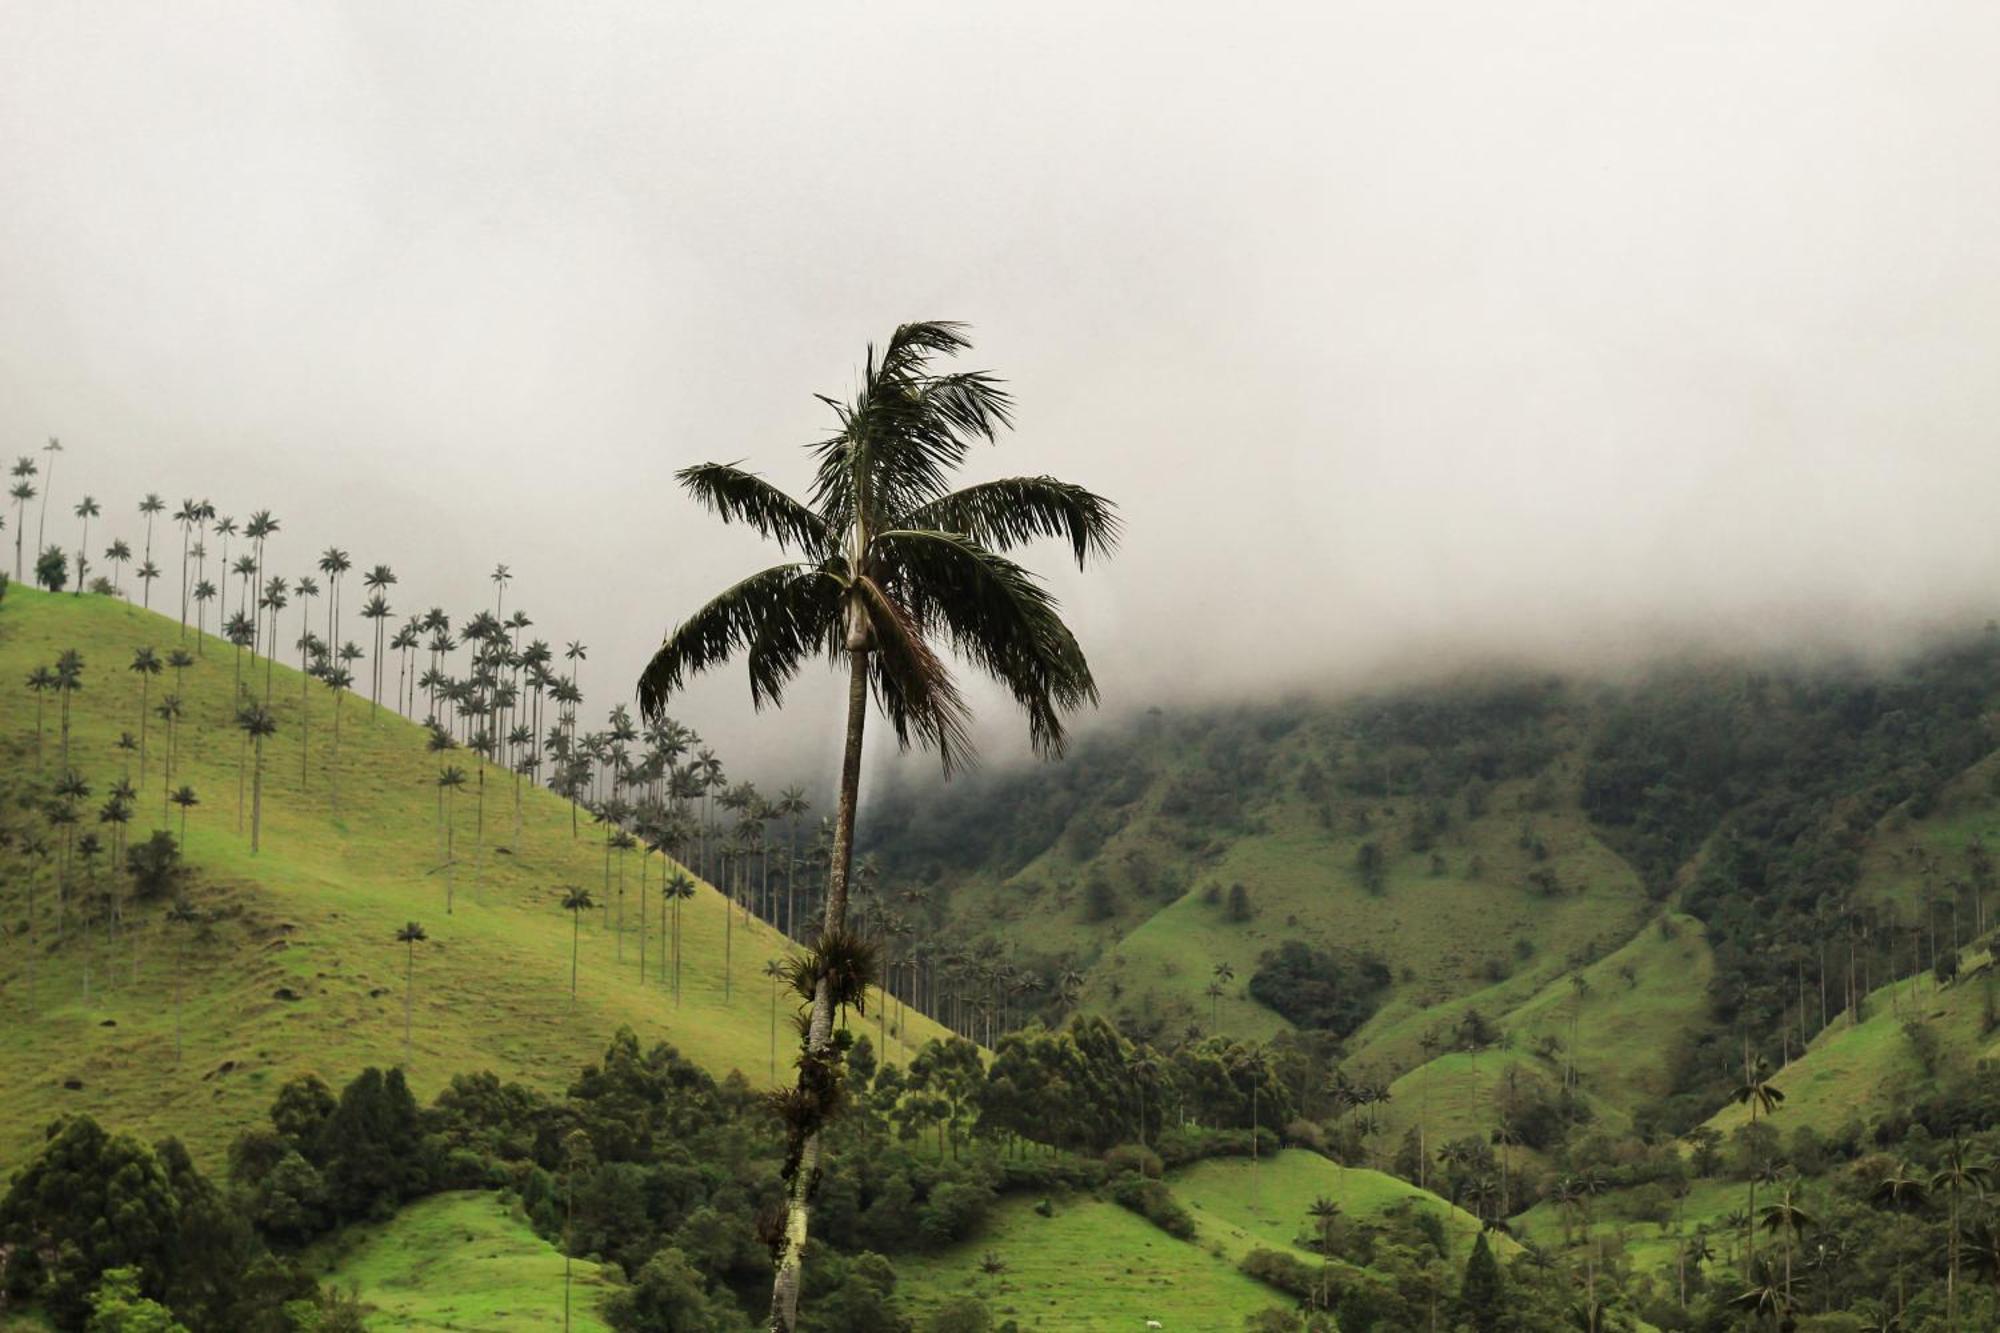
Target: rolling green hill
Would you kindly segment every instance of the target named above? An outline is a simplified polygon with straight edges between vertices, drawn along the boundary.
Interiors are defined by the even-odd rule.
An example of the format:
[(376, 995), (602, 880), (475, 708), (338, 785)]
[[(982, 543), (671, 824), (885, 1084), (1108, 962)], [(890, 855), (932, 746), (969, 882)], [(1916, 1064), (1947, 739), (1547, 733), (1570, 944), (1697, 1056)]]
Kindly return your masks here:
[[(407, 1207), (388, 1223), (353, 1227), (319, 1248), (311, 1258), (326, 1284), (343, 1294), (352, 1293), (367, 1310), (371, 1329), (530, 1330), (563, 1326), (563, 1257), (495, 1194), (458, 1192), (435, 1195)], [(610, 1287), (598, 1263), (575, 1259), (572, 1274), (570, 1327), (588, 1333), (610, 1333), (594, 1311)]]
[[(325, 686), (281, 665), (270, 673), (278, 733), (265, 745), (261, 852), (237, 814), (246, 747), (232, 724), (236, 650), (211, 637), (184, 678), (174, 785), (191, 784), (201, 798), (185, 824), (194, 903), (211, 919), (202, 927), (169, 927), (160, 902), (128, 911), (121, 930), (55, 933), (53, 862), (29, 871), (17, 844), (0, 902), (8, 934), (0, 971), (0, 1167), (15, 1165), (55, 1114), (79, 1110), (146, 1137), (177, 1134), (210, 1166), (237, 1131), (262, 1120), (277, 1086), (294, 1073), (315, 1070), (337, 1086), (365, 1066), (401, 1063), (407, 954), (395, 933), (414, 919), (430, 937), (415, 948), (411, 1086), (425, 1100), (453, 1074), (487, 1068), (547, 1090), (562, 1087), (620, 1024), (675, 1046), (719, 1075), (735, 1069), (761, 1084), (773, 1071), (773, 986), (762, 969), (785, 945), (771, 929), (738, 913), (726, 929), (723, 898), (705, 885), (683, 910), (682, 995), (678, 1003), (659, 974), (662, 857), (613, 859), (608, 895), (602, 834), (585, 817), (574, 837), (569, 803), (524, 783), (519, 838), (514, 837), (512, 777), (487, 764), (482, 842), (474, 758), (461, 749), (445, 757), (469, 775), (447, 807), (456, 865), (442, 869), (437, 756), (426, 753), (426, 731), (354, 694), (342, 700), (338, 764), (331, 745), (334, 698)], [(98, 831), (94, 813), (123, 773), (138, 781), (138, 758), (115, 748), (121, 731), (139, 731), (140, 679), (126, 667), (141, 644), (164, 656), (182, 643), (178, 623), (108, 597), (51, 595), (13, 586), (0, 606), (0, 674), (13, 700), (0, 714), (0, 769), (16, 799), (46, 788), (60, 769), (59, 705), (47, 698), (38, 769), (35, 704), (21, 681), (71, 647), (85, 660), (82, 690), (71, 699), (70, 764), (92, 785), (82, 830)], [(163, 823), (178, 833), (180, 811), (162, 807), (167, 738), (149, 718), (147, 772), (130, 838)], [(564, 884), (589, 887), (605, 906), (579, 923), (577, 998), (570, 998), (571, 920), (558, 906)], [(641, 874), (648, 886), (647, 980), (639, 980)], [(40, 826), (31, 811), (10, 808), (0, 818), (24, 836)], [(917, 1044), (939, 1030), (912, 1012), (907, 1037)], [(177, 958), (181, 963), (181, 1058), (175, 1062)], [(151, 702), (176, 689), (172, 670), (150, 683)], [(262, 691), (266, 666), (246, 659), (243, 677)], [(301, 712), (311, 725), (302, 775)], [(777, 1067), (787, 1064), (779, 1013)], [(724, 997), (725, 929), (731, 965)]]

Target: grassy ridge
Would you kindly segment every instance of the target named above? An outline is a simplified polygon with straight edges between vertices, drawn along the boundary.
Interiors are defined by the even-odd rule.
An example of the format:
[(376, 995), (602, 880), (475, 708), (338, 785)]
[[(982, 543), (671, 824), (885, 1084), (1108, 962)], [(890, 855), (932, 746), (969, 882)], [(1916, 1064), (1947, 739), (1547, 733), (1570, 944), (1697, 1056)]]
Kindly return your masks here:
[[(315, 1251), (310, 1260), (321, 1281), (343, 1293), (352, 1291), (369, 1310), (368, 1326), (378, 1329), (476, 1329), (492, 1332), (563, 1327), (563, 1258), (559, 1250), (534, 1233), (526, 1220), (493, 1193), (457, 1192), (433, 1196), (410, 1205), (387, 1223), (352, 1227)], [(594, 1311), (611, 1286), (596, 1263), (573, 1260), (570, 1327), (583, 1333), (610, 1333)]]
[[(898, 1289), (919, 1319), (953, 1296), (970, 1293), (987, 1302), (997, 1319), (1014, 1319), (1024, 1329), (1069, 1330), (1132, 1329), (1153, 1317), (1176, 1329), (1227, 1329), (1239, 1327), (1245, 1316), (1271, 1306), (1291, 1306), (1291, 1299), (1240, 1273), (1226, 1255), (1175, 1238), (1115, 1204), (1082, 1196), (1054, 1202), (1052, 1217), (1038, 1216), (1030, 1199), (1010, 1197), (996, 1206), (980, 1236), (936, 1254), (897, 1257)], [(1006, 1270), (995, 1275), (982, 1271), (981, 1262), (989, 1252), (1001, 1258)]]
[[(243, 743), (232, 722), (234, 649), (211, 637), (184, 685), (176, 782), (194, 785), (202, 801), (187, 821), (187, 855), (201, 873), (197, 901), (218, 917), (203, 933), (166, 928), (160, 906), (133, 914), (122, 937), (56, 940), (52, 927), (53, 870), (37, 886), (42, 921), (35, 947), (26, 940), (27, 885), (11, 881), (0, 894), (10, 935), (0, 967), (0, 1171), (17, 1163), (56, 1113), (81, 1110), (146, 1137), (176, 1133), (211, 1167), (236, 1132), (261, 1118), (283, 1079), (310, 1069), (337, 1083), (367, 1065), (401, 1063), (406, 952), (393, 936), (407, 920), (421, 921), (431, 938), (416, 948), (412, 1087), (426, 1100), (453, 1074), (487, 1068), (545, 1089), (560, 1089), (618, 1025), (631, 1025), (645, 1043), (666, 1039), (720, 1076), (735, 1068), (759, 1083), (772, 1076), (772, 987), (762, 968), (786, 946), (779, 934), (737, 912), (727, 930), (732, 967), (724, 1000), (725, 900), (706, 885), (683, 909), (683, 994), (678, 1005), (658, 974), (661, 857), (650, 858), (647, 981), (638, 979), (638, 855), (625, 862), (625, 931), (618, 927), (617, 859), (606, 895), (603, 845), (586, 818), (573, 838), (569, 803), (524, 783), (521, 837), (514, 838), (511, 776), (488, 764), (483, 842), (476, 842), (476, 760), (462, 749), (447, 758), (468, 772), (468, 784), (449, 805), (457, 865), (441, 870), (436, 771), (423, 729), (352, 694), (342, 702), (338, 817), (332, 813), (331, 692), (283, 665), (270, 673), (279, 733), (266, 744), (262, 852), (253, 856), (236, 816)], [(83, 829), (128, 766), (114, 742), (139, 727), (140, 679), (126, 668), (141, 643), (164, 655), (182, 642), (178, 623), (110, 598), (49, 595), (13, 586), (0, 606), (0, 686), (15, 692), (0, 716), (0, 763), (16, 774), (34, 770), (35, 707), (22, 679), (73, 646), (86, 660), (83, 690), (73, 698), (71, 764), (92, 783)], [(164, 820), (162, 782), (166, 744), (157, 719), (149, 719), (148, 770), (130, 835), (135, 843)], [(578, 998), (569, 1000), (571, 921), (558, 906), (562, 884), (581, 884), (611, 902), (581, 923)], [(174, 960), (185, 936), (184, 1057), (174, 1065)], [(58, 770), (55, 698), (48, 699), (45, 774)], [(940, 1030), (912, 1013), (908, 1036), (918, 1044)], [(175, 689), (171, 670), (151, 683), (152, 702)], [(244, 657), (244, 674), (262, 689), (266, 666)], [(312, 723), (302, 775), (300, 709)], [(786, 1069), (781, 999), (776, 1070)], [(892, 1032), (890, 1059), (905, 1051)]]

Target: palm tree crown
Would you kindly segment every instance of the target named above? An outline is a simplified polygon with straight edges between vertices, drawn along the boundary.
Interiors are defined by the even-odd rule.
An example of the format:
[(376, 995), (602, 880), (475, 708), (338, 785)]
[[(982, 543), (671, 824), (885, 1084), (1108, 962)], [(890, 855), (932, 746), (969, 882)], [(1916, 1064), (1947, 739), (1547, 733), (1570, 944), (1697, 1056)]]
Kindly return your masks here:
[(800, 502), (738, 466), (713, 462), (681, 471), (682, 484), (726, 522), (744, 522), (803, 559), (772, 566), (725, 590), (670, 634), (639, 679), (641, 709), (653, 720), (690, 677), (744, 651), (755, 704), (781, 704), (783, 690), (810, 656), (868, 653), (873, 696), (906, 747), (914, 740), (936, 749), (948, 770), (969, 751), (964, 702), (939, 653), (939, 640), (1005, 684), (1028, 714), (1031, 740), (1038, 753), (1059, 754), (1065, 741), (1061, 715), (1097, 700), (1096, 686), (1081, 650), (1039, 580), (1000, 553), (1042, 535), (1066, 539), (1081, 567), (1090, 555), (1109, 553), (1119, 534), (1112, 504), (1087, 490), (1047, 477), (1015, 477), (948, 492), (946, 482), (977, 439), (992, 440), (1009, 421), (1009, 398), (995, 379), (982, 372), (932, 373), (929, 360), (969, 346), (955, 323), (921, 323), (899, 327), (879, 355), (871, 346), (860, 392), (847, 404), (832, 401), (840, 430), (812, 449), (817, 467), (810, 503)]

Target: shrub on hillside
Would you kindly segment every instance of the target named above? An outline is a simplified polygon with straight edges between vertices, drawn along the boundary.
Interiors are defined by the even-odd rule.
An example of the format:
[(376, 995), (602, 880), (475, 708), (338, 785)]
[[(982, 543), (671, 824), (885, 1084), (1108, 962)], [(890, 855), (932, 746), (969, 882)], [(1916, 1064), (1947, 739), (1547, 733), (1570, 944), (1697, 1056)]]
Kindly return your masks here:
[(1161, 1157), (1148, 1147), (1138, 1144), (1120, 1144), (1105, 1154), (1105, 1164), (1112, 1175), (1125, 1174), (1134, 1174), (1157, 1180), (1163, 1173), (1164, 1167)]
[(1298, 940), (1288, 940), (1263, 956), (1248, 986), (1252, 997), (1299, 1027), (1327, 1031), (1343, 1037), (1354, 1031), (1373, 1014), (1392, 978), (1386, 964), (1372, 955), (1316, 949)]
[(61, 548), (51, 545), (37, 558), (34, 567), (36, 583), (50, 592), (61, 592), (68, 583), (68, 560)]
[(1178, 1203), (1168, 1188), (1160, 1181), (1124, 1173), (1113, 1178), (1108, 1189), (1112, 1199), (1120, 1205), (1142, 1216), (1171, 1235), (1184, 1240), (1195, 1240), (1197, 1232), (1193, 1219)]

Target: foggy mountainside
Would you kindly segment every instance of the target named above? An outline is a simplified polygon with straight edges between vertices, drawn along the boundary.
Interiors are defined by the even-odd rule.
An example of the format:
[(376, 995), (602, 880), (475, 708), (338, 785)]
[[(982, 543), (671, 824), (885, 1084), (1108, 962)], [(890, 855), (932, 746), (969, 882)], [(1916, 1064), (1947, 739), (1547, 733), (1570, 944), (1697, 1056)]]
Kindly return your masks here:
[(2000, 5), (1727, 3), (805, 3), (0, 0), (0, 1333), (1992, 1333), (2000, 1328), (2000, 199)]

